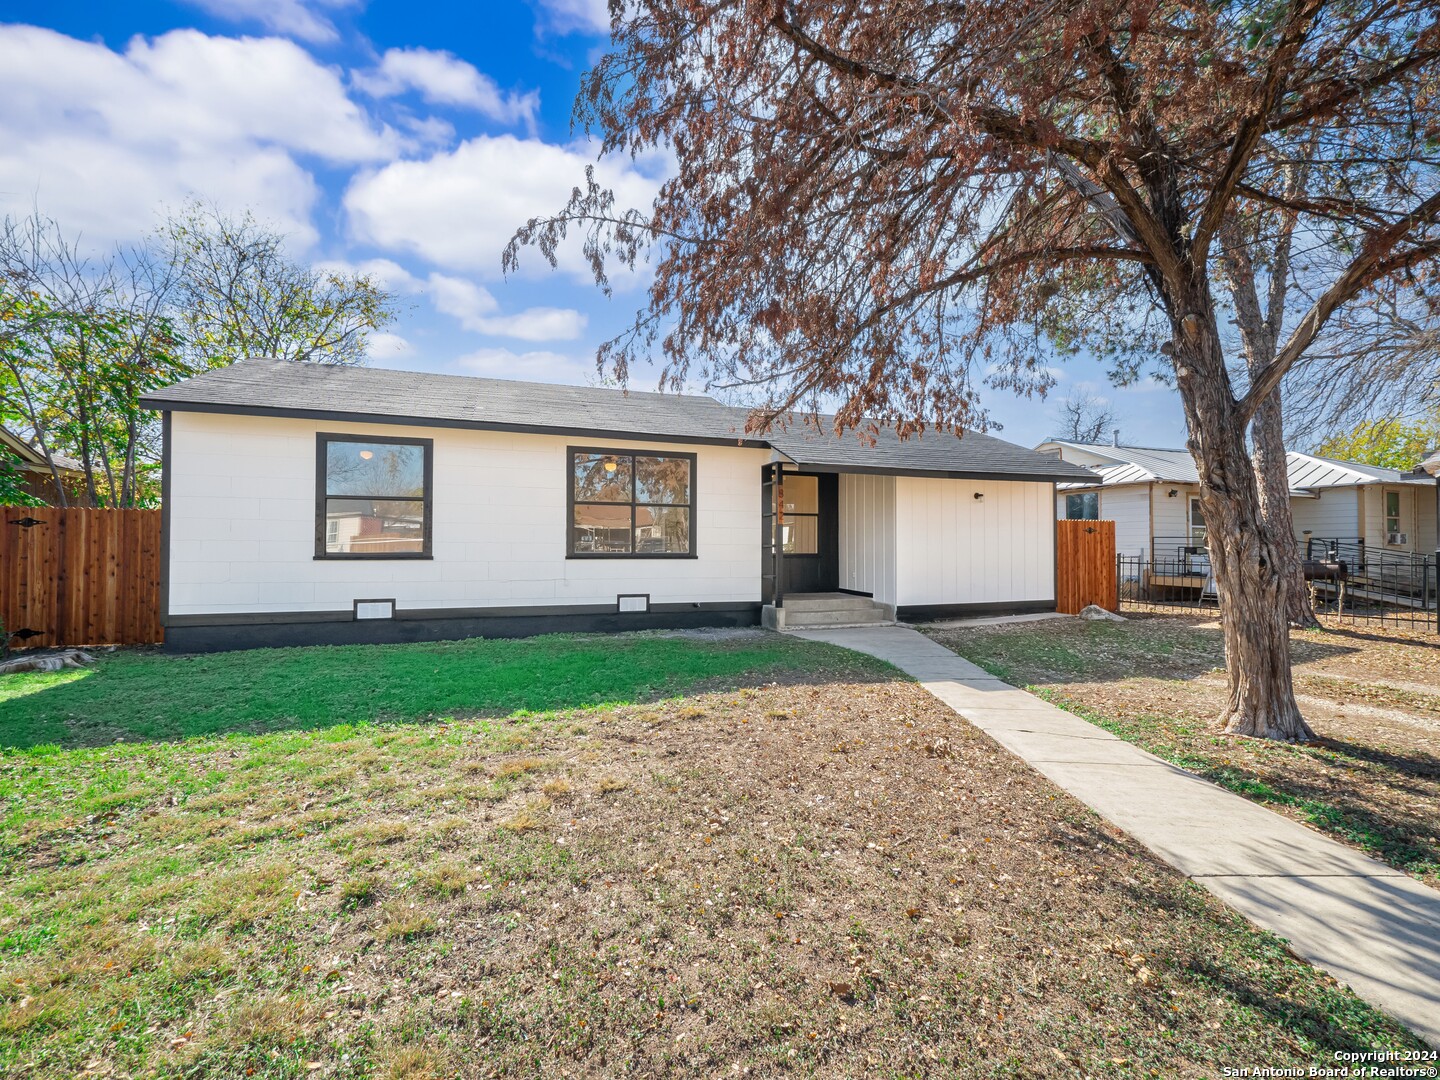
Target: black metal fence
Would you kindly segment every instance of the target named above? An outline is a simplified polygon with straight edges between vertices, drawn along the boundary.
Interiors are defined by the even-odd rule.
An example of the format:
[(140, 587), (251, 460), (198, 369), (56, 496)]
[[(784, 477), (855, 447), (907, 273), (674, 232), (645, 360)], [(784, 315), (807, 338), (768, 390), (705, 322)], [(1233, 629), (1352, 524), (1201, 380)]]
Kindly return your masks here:
[[(1437, 582), (1437, 558), (1431, 554), (1365, 550), (1363, 540), (1312, 539), (1301, 545), (1301, 554), (1309, 565), (1309, 586), (1316, 613), (1327, 623), (1383, 625), (1440, 633), (1440, 586)], [(1218, 612), (1218, 596), (1205, 545), (1190, 538), (1156, 538), (1152, 557), (1125, 555), (1117, 556), (1117, 584), (1119, 609), (1165, 612)]]

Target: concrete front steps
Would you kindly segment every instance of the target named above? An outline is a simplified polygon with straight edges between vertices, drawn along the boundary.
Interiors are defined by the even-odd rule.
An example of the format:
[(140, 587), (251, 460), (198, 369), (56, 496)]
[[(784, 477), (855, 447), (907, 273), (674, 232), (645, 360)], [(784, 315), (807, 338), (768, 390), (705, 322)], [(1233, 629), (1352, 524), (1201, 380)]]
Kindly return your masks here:
[(891, 625), (895, 622), (893, 607), (875, 602), (869, 597), (837, 592), (819, 593), (786, 594), (779, 609), (772, 605), (766, 605), (762, 612), (763, 625), (771, 629), (782, 630), (804, 628)]

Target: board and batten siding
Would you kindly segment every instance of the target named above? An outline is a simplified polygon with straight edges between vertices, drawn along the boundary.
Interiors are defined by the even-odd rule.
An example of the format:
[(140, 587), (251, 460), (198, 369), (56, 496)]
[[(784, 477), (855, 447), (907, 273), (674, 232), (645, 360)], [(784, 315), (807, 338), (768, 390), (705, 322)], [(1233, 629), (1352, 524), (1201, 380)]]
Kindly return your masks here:
[[(356, 599), (395, 598), (398, 610), (613, 604), (621, 593), (649, 593), (652, 603), (760, 602), (760, 512), (756, 481), (770, 452), (757, 449), (468, 430), (176, 412), (171, 423), (169, 614), (180, 615), (346, 611)], [(320, 432), (433, 439), (433, 560), (327, 560), (314, 558), (316, 499), (316, 434)], [(566, 447), (570, 444), (697, 453), (694, 530), (697, 559), (567, 559)]]
[(1054, 489), (1051, 483), (918, 478), (903, 476), (895, 478), (896, 554), (896, 603), (900, 606), (1053, 603), (1055, 564)]
[(870, 594), (877, 602), (893, 606), (896, 602), (896, 480), (894, 476), (842, 474), (839, 479), (839, 539), (840, 587), (846, 590)]

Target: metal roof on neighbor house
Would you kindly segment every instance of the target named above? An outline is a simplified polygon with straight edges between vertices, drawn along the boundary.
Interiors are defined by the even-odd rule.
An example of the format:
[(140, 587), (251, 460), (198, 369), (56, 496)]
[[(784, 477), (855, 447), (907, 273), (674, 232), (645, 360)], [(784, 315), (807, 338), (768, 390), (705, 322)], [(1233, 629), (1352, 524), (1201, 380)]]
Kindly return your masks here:
[(748, 412), (702, 395), (664, 394), (262, 359), (249, 359), (193, 377), (144, 396), (142, 406), (155, 409), (286, 417), (329, 418), (348, 421), (562, 434), (591, 439), (653, 439), (677, 442), (716, 443), (768, 448), (797, 465), (836, 471), (899, 473), (1038, 481), (1092, 481), (1095, 474), (1053, 456), (972, 432), (962, 437), (935, 432), (901, 441), (893, 431), (879, 433), (873, 446), (854, 433), (836, 436), (798, 420), (765, 434), (745, 433)]
[[(1199, 484), (1198, 472), (1188, 451), (1127, 446), (1122, 444), (1092, 444), (1052, 440), (1041, 446), (1067, 447), (1116, 462), (1112, 465), (1090, 467), (1101, 477), (1101, 486), (1141, 483), (1172, 483)], [(1378, 483), (1422, 483), (1427, 481), (1394, 469), (1329, 459), (1293, 451), (1287, 453), (1288, 485), (1293, 496), (1305, 497), (1323, 489)]]
[(1092, 444), (1054, 440), (1041, 445), (1071, 448), (1111, 460), (1115, 465), (1091, 467), (1104, 478), (1105, 485), (1152, 482), (1198, 484), (1199, 478), (1193, 459), (1188, 451), (1109, 444)]

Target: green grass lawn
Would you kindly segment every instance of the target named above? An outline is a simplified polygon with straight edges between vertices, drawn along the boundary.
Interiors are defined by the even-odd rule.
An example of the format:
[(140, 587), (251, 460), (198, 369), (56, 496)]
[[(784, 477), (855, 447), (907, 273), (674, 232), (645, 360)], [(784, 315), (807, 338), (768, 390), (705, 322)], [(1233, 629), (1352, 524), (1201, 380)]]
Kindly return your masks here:
[(294, 648), (189, 656), (130, 651), (104, 656), (92, 670), (0, 676), (0, 748), (104, 746), (122, 740), (165, 740), (230, 733), (257, 733), (377, 721), (407, 721), (458, 715), (508, 715), (521, 712), (621, 704), (672, 696), (716, 679), (762, 680), (797, 676), (865, 678), (886, 672), (886, 666), (854, 653), (771, 633), (710, 638), (643, 633), (622, 635), (555, 635), (519, 640), (474, 640), (403, 645)]
[[(79, 680), (9, 681), (0, 714), (13, 738), (50, 731), (52, 744), (0, 751), (0, 1077), (132, 1080), (427, 1080), (498, 1076), (801, 1076), (1092, 1077), (1122, 1080), (1216, 1076), (1216, 1062), (1325, 1066), (1335, 1051), (1419, 1050), (1415, 1037), (1150, 856), (892, 670), (840, 649), (772, 636), (715, 641), (637, 635), (413, 647), (291, 650), (198, 658), (114, 655)], [(462, 714), (568, 703), (583, 707), (500, 717)], [(418, 720), (344, 722), (341, 716), (418, 715)], [(605, 709), (590, 703), (646, 696), (662, 700)]]

